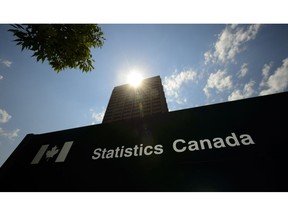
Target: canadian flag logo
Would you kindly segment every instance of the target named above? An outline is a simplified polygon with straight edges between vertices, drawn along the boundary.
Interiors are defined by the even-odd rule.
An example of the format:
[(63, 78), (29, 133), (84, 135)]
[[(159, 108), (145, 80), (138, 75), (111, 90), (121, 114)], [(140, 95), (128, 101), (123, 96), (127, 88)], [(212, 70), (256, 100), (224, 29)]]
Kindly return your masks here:
[(73, 141), (68, 141), (67, 143), (66, 141), (61, 149), (56, 145), (50, 145), (52, 146), (54, 147), (50, 148), (52, 147), (49, 148), (49, 144), (42, 145), (31, 162), (31, 164), (38, 164), (43, 157), (47, 158), (46, 159), (46, 161), (48, 161), (55, 158), (56, 154), (57, 156), (55, 160), (56, 164), (58, 162), (64, 162), (69, 152), (71, 147), (72, 147)]

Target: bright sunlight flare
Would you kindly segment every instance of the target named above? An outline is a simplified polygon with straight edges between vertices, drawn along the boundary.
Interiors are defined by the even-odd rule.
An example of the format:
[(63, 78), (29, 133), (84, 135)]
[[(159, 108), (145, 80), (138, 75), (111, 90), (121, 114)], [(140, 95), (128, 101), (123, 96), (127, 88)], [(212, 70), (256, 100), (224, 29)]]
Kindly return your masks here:
[(135, 87), (135, 88), (140, 86), (142, 82), (143, 78), (143, 76), (138, 72), (134, 71), (130, 73), (127, 78), (128, 83), (132, 86)]

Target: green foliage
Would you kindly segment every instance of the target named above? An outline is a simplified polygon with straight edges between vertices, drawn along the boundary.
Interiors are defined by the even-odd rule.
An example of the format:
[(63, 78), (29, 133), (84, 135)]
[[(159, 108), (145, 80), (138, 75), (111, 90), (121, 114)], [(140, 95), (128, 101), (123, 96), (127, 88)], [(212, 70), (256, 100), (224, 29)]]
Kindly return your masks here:
[(94, 69), (92, 62), (95, 62), (91, 55), (90, 48), (102, 47), (105, 39), (100, 27), (95, 24), (27, 24), (23, 25), (10, 25), (13, 27), (9, 30), (17, 39), (14, 40), (17, 44), (22, 46), (22, 51), (25, 49), (31, 50), (38, 61), (42, 60), (42, 64), (46, 59), (57, 73), (67, 68), (78, 68), (84, 72), (88, 72)]

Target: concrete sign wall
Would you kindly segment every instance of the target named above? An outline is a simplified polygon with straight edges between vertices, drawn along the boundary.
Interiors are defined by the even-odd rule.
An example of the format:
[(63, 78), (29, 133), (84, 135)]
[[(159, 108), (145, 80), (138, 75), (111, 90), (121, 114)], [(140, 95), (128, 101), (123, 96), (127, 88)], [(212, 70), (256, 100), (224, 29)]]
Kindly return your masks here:
[(151, 116), (142, 118), (84, 127), (44, 134), (34, 135), (27, 135), (10, 157), (2, 166), (0, 172), (0, 191), (288, 191), (286, 170), (288, 163), (287, 110), (288, 92), (272, 95), (200, 107)]

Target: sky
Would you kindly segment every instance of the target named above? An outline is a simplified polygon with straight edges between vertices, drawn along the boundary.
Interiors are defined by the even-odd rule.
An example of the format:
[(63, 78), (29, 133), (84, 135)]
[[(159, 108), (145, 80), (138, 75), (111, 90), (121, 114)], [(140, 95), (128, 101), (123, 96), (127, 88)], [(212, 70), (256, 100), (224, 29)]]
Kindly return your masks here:
[(106, 40), (102, 49), (92, 49), (95, 69), (88, 73), (83, 73), (79, 70), (73, 69), (68, 69), (57, 74), (47, 62), (37, 62), (35, 57), (31, 57), (32, 53), (27, 50), (21, 51), (21, 47), (16, 46), (12, 33), (7, 31), (10, 25), (0, 24), (0, 167), (7, 158), (28, 133), (38, 134), (101, 123), (106, 108), (112, 91), (115, 86), (126, 84), (128, 74), (132, 71), (139, 71), (144, 78), (160, 75), (164, 89), (169, 111), (184, 109), (288, 91), (288, 24), (247, 24), (243, 25), (209, 24), (100, 24)]

